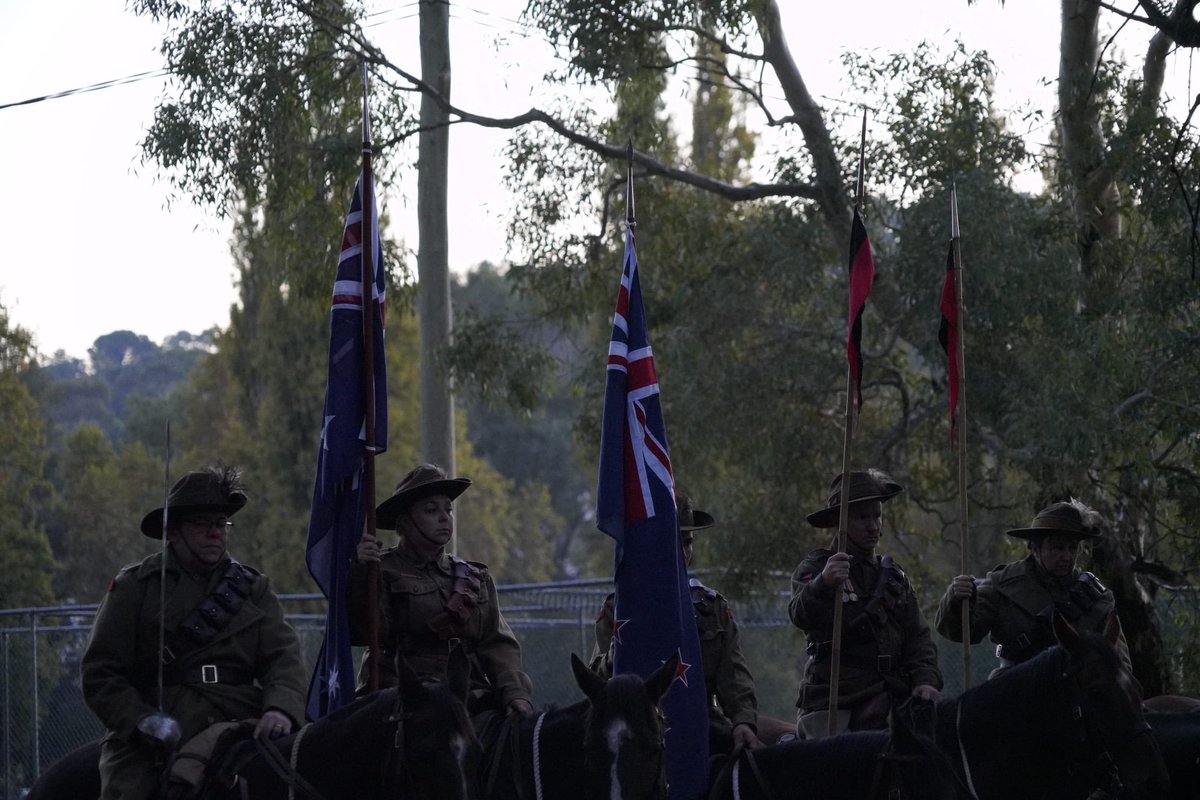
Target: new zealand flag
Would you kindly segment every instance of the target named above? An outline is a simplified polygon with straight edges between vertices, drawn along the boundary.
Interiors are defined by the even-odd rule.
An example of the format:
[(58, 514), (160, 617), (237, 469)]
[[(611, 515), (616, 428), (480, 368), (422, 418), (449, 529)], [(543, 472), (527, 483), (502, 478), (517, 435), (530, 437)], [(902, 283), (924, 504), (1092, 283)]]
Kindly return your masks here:
[(633, 673), (646, 677), (677, 652), (681, 658), (677, 676), (663, 704), (670, 723), (666, 738), (668, 778), (672, 800), (691, 800), (705, 795), (708, 769), (708, 728), (707, 701), (697, 629), (678, 532), (673, 480), (653, 356), (648, 339), (637, 265), (632, 222), (626, 231), (624, 264), (609, 350), (597, 498), (597, 526), (615, 540), (615, 578), (614, 673)]
[[(373, 283), (373, 375), (369, 381), (364, 369), (363, 296), (362, 265), (363, 243), (363, 183), (360, 178), (347, 219), (332, 296), (327, 387), (307, 543), (306, 560), (309, 571), (329, 602), (324, 642), (311, 680), (306, 716), (316, 719), (354, 699), (355, 684), (346, 597), (350, 567), (365, 524), (364, 462), (369, 450), (384, 452), (387, 440), (387, 394), (383, 336), (385, 285), (377, 218), (371, 219)], [(373, 387), (375, 402), (375, 443), (367, 442), (364, 400), (368, 386)]]

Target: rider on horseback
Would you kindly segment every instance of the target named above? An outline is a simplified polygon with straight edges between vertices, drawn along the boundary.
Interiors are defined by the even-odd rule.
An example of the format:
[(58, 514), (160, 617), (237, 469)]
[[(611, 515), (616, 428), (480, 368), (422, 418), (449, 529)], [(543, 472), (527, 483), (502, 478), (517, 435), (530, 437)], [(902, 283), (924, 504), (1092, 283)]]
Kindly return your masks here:
[(285, 735), (304, 715), (307, 680), (295, 632), (288, 624), (266, 576), (233, 560), (227, 552), (228, 519), (247, 504), (238, 469), (213, 467), (185, 474), (169, 491), (166, 507), (153, 510), (141, 522), (141, 533), (156, 540), (162, 537), (165, 511), (167, 547), (115, 576), (100, 607), (81, 663), (84, 700), (108, 729), (102, 743), (100, 762), (102, 798), (140, 799), (156, 794), (163, 753), (215, 724), (258, 717), (255, 734), (261, 738)]
[[(458, 643), (465, 647), (471, 669), (468, 705), (473, 715), (486, 710), (513, 710), (523, 714), (532, 713), (531, 681), (521, 669), (521, 647), (500, 610), (495, 584), (486, 566), (450, 555), (444, 549), (454, 533), (453, 501), (471, 485), (468, 478), (449, 478), (436, 466), (421, 464), (401, 479), (393, 495), (377, 507), (377, 524), (380, 529), (394, 528), (400, 536), (397, 546), (382, 552), (378, 538), (365, 534), (357, 548), (357, 561), (350, 574), (349, 601), (352, 643), (367, 644), (367, 562), (378, 562), (381, 629), (380, 688), (397, 685), (393, 665), (398, 649), (421, 678), (445, 678), (450, 653)], [(367, 653), (364, 657), (359, 679), (359, 694), (367, 690)]]
[[(955, 577), (943, 597), (934, 622), (937, 629), (946, 639), (962, 641), (961, 601), (970, 598), (971, 643), (978, 643), (990, 632), (1000, 664), (990, 677), (1029, 659), (1056, 643), (1049, 623), (1055, 609), (1080, 630), (1103, 632), (1111, 614), (1115, 618), (1114, 595), (1092, 574), (1075, 565), (1083, 541), (1099, 539), (1104, 519), (1086, 504), (1073, 500), (1053, 503), (1039, 512), (1029, 527), (1006, 531), (1012, 537), (1027, 540), (1029, 553), (1023, 560), (998, 566), (981, 580), (967, 574)], [(1130, 657), (1124, 634), (1120, 631), (1116, 649), (1126, 670), (1130, 672)]]
[[(942, 683), (936, 649), (910, 582), (891, 557), (874, 554), (881, 534), (882, 504), (900, 493), (903, 488), (877, 469), (849, 473), (847, 552), (818, 549), (807, 554), (792, 575), (791, 622), (806, 631), (808, 656), (798, 698), (798, 733), (804, 738), (818, 738), (828, 732), (834, 592), (841, 591), (845, 612), (840, 669), (837, 732), (886, 728), (890, 707), (911, 695), (937, 700)], [(826, 507), (806, 516), (809, 523), (821, 529), (839, 525), (841, 478), (839, 474), (832, 482)]]

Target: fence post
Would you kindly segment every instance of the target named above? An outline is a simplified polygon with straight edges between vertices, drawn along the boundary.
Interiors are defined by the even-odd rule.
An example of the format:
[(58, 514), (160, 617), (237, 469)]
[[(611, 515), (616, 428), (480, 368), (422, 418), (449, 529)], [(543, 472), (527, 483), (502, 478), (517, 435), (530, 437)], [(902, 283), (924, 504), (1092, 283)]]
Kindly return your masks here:
[(11, 781), (12, 781), (11, 755), (12, 745), (12, 728), (10, 716), (11, 703), (10, 696), (10, 673), (9, 668), (10, 634), (6, 630), (3, 635), (4, 694), (4, 750), (5, 772), (5, 798), (13, 796)]
[(34, 775), (40, 774), (40, 733), (39, 690), (38, 635), (37, 613), (35, 609), (31, 614), (32, 660), (32, 696), (33, 734), (33, 757)]

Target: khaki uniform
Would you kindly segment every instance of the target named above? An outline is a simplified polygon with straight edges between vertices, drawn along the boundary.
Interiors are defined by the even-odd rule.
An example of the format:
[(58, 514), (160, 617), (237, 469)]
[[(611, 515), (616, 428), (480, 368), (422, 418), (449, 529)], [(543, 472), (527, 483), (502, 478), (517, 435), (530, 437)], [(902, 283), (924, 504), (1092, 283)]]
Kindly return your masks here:
[[(1114, 595), (1091, 573), (1075, 569), (1069, 579), (1059, 580), (1047, 573), (1031, 554), (1022, 560), (997, 567), (976, 583), (976, 592), (970, 603), (971, 643), (979, 643), (988, 633), (997, 645), (997, 656), (1001, 662), (990, 677), (1031, 658), (1056, 643), (1051, 623), (1052, 612), (1056, 609), (1074, 626), (1082, 630), (1102, 632), (1115, 607)], [(941, 635), (953, 641), (962, 640), (961, 600), (955, 600), (949, 588), (940, 603), (935, 620), (935, 627)], [(1128, 646), (1122, 631), (1117, 644), (1118, 653), (1126, 669), (1131, 670)]]
[[(848, 586), (843, 588), (843, 625), (840, 662), (839, 711), (850, 711), (850, 729), (864, 729), (885, 726), (889, 698), (903, 699), (918, 685), (928, 685), (940, 690), (943, 684), (930, 631), (921, 614), (915, 593), (905, 574), (897, 565), (885, 566), (883, 557), (852, 553)], [(802, 713), (828, 710), (834, 592), (819, 577), (832, 551), (820, 549), (809, 552), (793, 573), (789, 614), (793, 624), (806, 631), (808, 656), (796, 704)]]
[[(219, 585), (232, 562), (227, 556), (208, 576), (195, 576), (179, 568), (168, 548), (164, 623), (168, 645), (175, 658), (165, 665), (162, 711), (180, 722), (184, 742), (214, 723), (256, 718), (269, 708), (285, 713), (296, 726), (303, 721), (308, 681), (296, 634), (284, 618), (283, 611), (265, 576), (246, 567), (243, 574), (249, 579), (248, 595), (235, 615), (204, 644), (196, 644), (179, 633), (184, 618)], [(102, 742), (100, 766), (105, 800), (149, 797), (154, 793), (158, 776), (155, 749), (135, 729), (141, 717), (157, 710), (157, 673), (159, 656), (160, 576), (162, 554), (155, 554), (121, 571), (111, 583), (95, 619), (90, 639), (82, 660), (82, 687), (86, 702), (108, 730)]]
[[(401, 544), (383, 552), (379, 566), (379, 593), (382, 650), (379, 665), (381, 688), (396, 686), (395, 656), (398, 649), (403, 652), (408, 664), (422, 677), (445, 678), (450, 652), (457, 643), (464, 644), (471, 668), (471, 712), (505, 708), (516, 698), (532, 702), (531, 679), (521, 670), (521, 647), (500, 610), (495, 586), (486, 566), (441, 553), (434, 561), (425, 562)], [(349, 609), (352, 644), (365, 645), (368, 638), (366, 564), (353, 564), (349, 592)], [(368, 684), (367, 653), (363, 656), (358, 682), (360, 694)], [(447, 606), (460, 609), (458, 614), (451, 613)], [(461, 596), (454, 601), (457, 587)]]
[[(741, 723), (757, 728), (757, 705), (753, 678), (741, 651), (739, 629), (729, 604), (722, 595), (693, 578), (690, 582), (690, 592), (698, 629), (706, 689), (709, 696), (710, 722), (717, 729), (729, 730)], [(608, 594), (595, 623), (596, 646), (591, 663), (592, 669), (605, 677), (611, 676), (612, 668), (611, 660), (614, 618), (614, 594)]]

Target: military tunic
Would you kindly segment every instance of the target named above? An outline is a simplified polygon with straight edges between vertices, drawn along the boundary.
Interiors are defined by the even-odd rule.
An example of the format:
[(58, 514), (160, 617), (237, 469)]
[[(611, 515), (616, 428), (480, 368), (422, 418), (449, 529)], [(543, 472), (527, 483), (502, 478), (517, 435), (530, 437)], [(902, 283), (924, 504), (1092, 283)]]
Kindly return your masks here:
[[(1102, 632), (1115, 607), (1114, 595), (1091, 573), (1075, 568), (1069, 578), (1060, 580), (1049, 574), (1030, 553), (1025, 559), (997, 567), (982, 579), (977, 579), (975, 595), (970, 602), (971, 639), (974, 645), (990, 634), (1002, 663), (991, 673), (991, 677), (1016, 664), (1029, 659), (1056, 643), (1051, 624), (1052, 611), (1056, 609), (1074, 626), (1083, 630)], [(956, 600), (949, 588), (940, 602), (934, 624), (940, 634), (953, 641), (962, 640), (962, 600)], [(1126, 669), (1130, 669), (1128, 646), (1122, 631), (1117, 643), (1117, 651)]]
[[(514, 700), (523, 699), (532, 703), (532, 683), (522, 670), (520, 645), (500, 611), (496, 588), (486, 566), (456, 558), (442, 552), (430, 562), (420, 557), (401, 542), (399, 546), (383, 551), (379, 565), (379, 598), (381, 617), (381, 654), (379, 668), (381, 688), (396, 685), (395, 657), (398, 649), (404, 653), (407, 662), (421, 677), (445, 678), (451, 649), (460, 642), (464, 645), (471, 668), (471, 700), (469, 704), (472, 713), (493, 708), (505, 708)], [(352, 644), (368, 644), (366, 564), (355, 563), (350, 574), (349, 605)], [(451, 603), (457, 587), (464, 593), (461, 618), (447, 612), (447, 605)], [(364, 654), (358, 681), (360, 694), (368, 684), (368, 654)]]
[[(894, 563), (885, 568), (883, 557), (852, 552), (848, 585), (842, 588), (844, 601), (839, 684), (839, 709), (847, 709), (874, 700), (885, 693), (899, 697), (908, 696), (917, 685), (928, 685), (940, 690), (942, 683), (936, 648), (912, 587), (903, 571)], [(804, 714), (829, 708), (829, 694), (834, 592), (819, 577), (833, 551), (820, 549), (808, 553), (793, 573), (789, 613), (792, 623), (806, 632), (808, 656), (796, 705)]]
[[(709, 697), (710, 721), (719, 727), (730, 728), (739, 724), (747, 724), (753, 728), (757, 727), (757, 705), (753, 677), (741, 652), (739, 628), (727, 600), (719, 593), (694, 578), (690, 580), (690, 592), (698, 630), (706, 689)], [(609, 593), (595, 622), (596, 645), (591, 664), (593, 670), (607, 677), (611, 675), (611, 648), (615, 615), (614, 608), (615, 595)]]
[[(185, 617), (219, 585), (232, 562), (227, 555), (208, 575), (195, 575), (181, 568), (168, 549), (164, 625), (173, 659), (165, 666), (162, 711), (180, 722), (184, 742), (214, 723), (256, 718), (271, 708), (286, 714), (295, 725), (303, 721), (308, 681), (295, 632), (288, 623), (266, 576), (246, 567), (242, 574), (249, 579), (248, 593), (237, 613), (204, 644), (198, 644), (178, 633)], [(162, 554), (155, 554), (121, 571), (111, 583), (98, 611), (81, 665), (83, 694), (89, 706), (108, 730), (103, 740), (100, 766), (105, 798), (145, 798), (154, 793), (157, 777), (154, 748), (135, 728), (142, 716), (157, 711), (157, 674), (159, 655), (160, 575)]]

